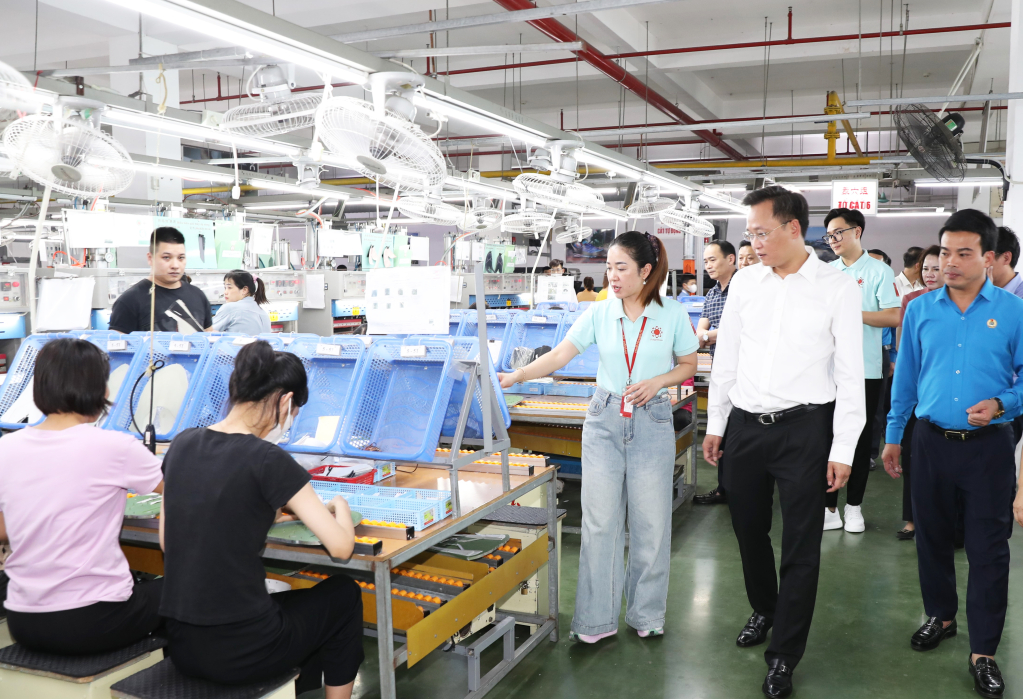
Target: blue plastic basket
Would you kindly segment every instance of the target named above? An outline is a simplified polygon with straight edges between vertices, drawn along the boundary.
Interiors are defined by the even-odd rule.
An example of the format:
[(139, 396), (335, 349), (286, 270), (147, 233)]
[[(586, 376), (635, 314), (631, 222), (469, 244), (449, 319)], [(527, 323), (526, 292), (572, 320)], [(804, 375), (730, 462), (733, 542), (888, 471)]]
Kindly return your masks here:
[[(170, 428), (165, 431), (156, 433), (156, 438), (161, 441), (169, 441), (183, 429), (188, 408), (200, 382), (196, 380), (200, 375), (211, 346), (206, 336), (198, 333), (187, 335), (178, 333), (156, 332), (153, 339), (153, 361), (163, 361), (165, 368), (172, 365), (181, 365), (188, 374), (189, 383), (176, 418)], [(131, 434), (141, 439), (140, 430), (144, 430), (149, 415), (138, 415), (135, 420), (138, 430), (132, 420), (132, 411), (137, 409), (143, 394), (149, 387), (150, 378), (141, 378), (131, 400), (131, 390), (138, 378), (144, 374), (148, 366), (150, 351), (149, 333), (132, 334), (143, 338), (125, 378), (125, 400), (118, 402), (103, 428)], [(171, 343), (188, 342), (187, 349), (171, 349)]]
[[(224, 419), (227, 415), (229, 408), (229, 385), (238, 352), (246, 345), (257, 339), (241, 334), (221, 334), (212, 346), (204, 363), (192, 380), (196, 385), (190, 401), (187, 405), (180, 429), (196, 427), (208, 427)], [(264, 338), (276, 350), (283, 350), (283, 344), (278, 338)]]
[[(599, 366), (599, 352), (598, 347), (595, 342), (583, 352), (574, 357), (561, 369), (552, 374), (557, 377), (588, 378), (596, 377)], [(565, 314), (558, 332), (557, 343), (562, 342), (575, 322), (582, 316), (585, 311), (573, 311)]]
[(140, 334), (122, 334), (115, 331), (103, 330), (89, 330), (81, 333), (80, 337), (92, 343), (108, 354), (111, 375), (122, 366), (129, 367), (117, 391), (112, 392), (110, 398), (112, 405), (106, 417), (101, 421), (100, 426), (104, 425), (110, 414), (120, 401), (127, 400), (131, 387), (128, 383), (127, 376), (130, 371), (130, 366), (143, 342), (144, 336)]
[(464, 319), (464, 311), (460, 309), (452, 309), (449, 314), (449, 330), (448, 335), (454, 337), (460, 336), (462, 330)]
[(382, 339), (374, 342), (368, 349), (352, 393), (351, 405), (343, 425), (338, 446), (347, 455), (376, 459), (413, 460), (432, 460), (437, 445), (454, 381), (450, 371), (453, 349), (449, 340), (427, 339), (404, 340)]
[[(286, 351), (300, 358), (306, 371), (309, 399), (306, 405), (302, 407), (291, 428), (278, 444), (287, 451), (306, 453), (341, 453), (338, 441), (341, 430), (353, 403), (353, 389), (367, 351), (366, 345), (360, 337), (340, 336), (324, 337), (315, 336), (299, 338), (286, 347)], [(296, 444), (301, 440), (315, 438), (322, 417), (336, 417), (337, 420), (326, 446)]]
[(578, 301), (576, 311), (582, 311), (590, 306), (595, 302), (589, 301), (584, 301), (579, 303)]
[[(452, 371), (456, 377), (446, 411), (441, 435), (445, 437), (453, 437), (457, 427), (462, 404), (471, 376), (456, 365), (459, 360), (474, 360), (479, 357), (478, 338), (460, 337), (450, 339), (453, 349), (453, 360)], [(483, 421), (482, 392), (478, 386), (475, 391), (475, 398), (471, 403), (464, 436), (471, 439), (483, 439)], [(502, 397), (502, 391), (495, 367), (492, 360), (489, 364), (489, 372), (495, 395), (507, 429), (512, 424), (507, 405)], [(418, 338), (410, 338), (409, 342), (414, 342)]]
[(311, 486), (325, 504), (339, 494), (348, 501), (351, 508), (358, 511), (365, 519), (404, 523), (420, 530), (451, 515), (453, 508), (451, 491), (386, 487), (313, 480)]
[(552, 310), (571, 311), (577, 310), (578, 303), (574, 301), (545, 301), (536, 304), (535, 309), (536, 311), (540, 312)]
[(502, 347), (502, 353), (500, 368), (502, 372), (512, 372), (511, 360), (514, 347), (525, 347), (533, 349), (546, 345), (552, 349), (557, 345), (558, 332), (564, 311), (547, 311), (543, 312), (524, 312), (515, 316)]
[[(0, 417), (4, 414), (33, 382), (36, 357), (44, 345), (52, 340), (60, 338), (70, 338), (75, 336), (67, 333), (48, 333), (44, 334), (33, 334), (24, 339), (12, 363), (9, 367), (0, 390)], [(0, 428), (11, 430), (24, 428), (26, 423), (0, 421)], [(38, 424), (43, 421), (40, 419), (31, 424)]]
[[(512, 320), (519, 311), (486, 310), (485, 314), (486, 320), (486, 335), (488, 340), (504, 341)], [(464, 320), (461, 331), (461, 337), (477, 337), (478, 319), (476, 310), (469, 310), (463, 315)]]
[(259, 339), (269, 340), (272, 338), (277, 338), (282, 342), (285, 347), (289, 346), (293, 342), (298, 339), (305, 338), (316, 338), (321, 337), (313, 333), (285, 333), (262, 333), (256, 336)]

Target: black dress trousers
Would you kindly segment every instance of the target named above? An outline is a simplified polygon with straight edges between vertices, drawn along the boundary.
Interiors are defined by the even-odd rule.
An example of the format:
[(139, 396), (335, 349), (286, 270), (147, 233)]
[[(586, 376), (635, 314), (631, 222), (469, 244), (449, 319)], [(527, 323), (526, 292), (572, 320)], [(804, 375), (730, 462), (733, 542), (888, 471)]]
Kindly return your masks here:
[[(773, 633), (765, 657), (769, 661), (779, 657), (794, 666), (803, 655), (814, 612), (820, 565), (820, 550), (823, 528), (827, 465), (832, 442), (834, 402), (810, 412), (784, 420), (774, 425), (763, 425), (748, 413), (734, 408), (730, 414), (723, 444), (724, 457), (728, 464), (724, 482), (733, 526), (739, 546), (747, 595), (753, 610), (773, 620)], [(783, 525), (780, 580), (770, 536), (775, 482), (779, 490)]]
[(969, 572), (967, 595), (967, 614), (971, 652), (983, 655), (995, 655), (1003, 628), (1007, 606), (1010, 557), (1009, 540), (1013, 525), (1012, 503), (1015, 495), (1015, 474), (1013, 432), (1010, 424), (967, 441), (948, 440), (923, 419), (919, 419), (913, 433), (913, 465), (912, 496), (920, 583), (926, 615), (945, 621), (954, 618), (958, 610), (954, 561), (954, 542), (957, 519), (957, 496), (961, 498)]

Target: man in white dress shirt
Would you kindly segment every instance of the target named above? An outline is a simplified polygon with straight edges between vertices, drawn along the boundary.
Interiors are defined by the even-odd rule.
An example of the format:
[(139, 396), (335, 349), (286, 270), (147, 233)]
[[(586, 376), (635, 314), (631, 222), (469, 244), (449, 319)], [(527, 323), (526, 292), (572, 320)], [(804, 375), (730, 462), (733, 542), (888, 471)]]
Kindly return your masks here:
[[(810, 217), (807, 202), (801, 195), (774, 185), (749, 193), (743, 203), (750, 206), (746, 233), (762, 263), (736, 272), (721, 320), (709, 394), (707, 434), (703, 446), (705, 459), (714, 465), (723, 455), (729, 464), (724, 485), (742, 560), (746, 589), (753, 613), (736, 642), (742, 648), (761, 644), (773, 626), (772, 640), (765, 654), (769, 669), (762, 690), (771, 699), (788, 696), (792, 690), (792, 672), (803, 654), (812, 619), (818, 583), (825, 494), (847, 485), (855, 448), (865, 422), (861, 295), (855, 280), (807, 253), (803, 241)], [(780, 582), (770, 538), (774, 487), (778, 483), (783, 523)]]

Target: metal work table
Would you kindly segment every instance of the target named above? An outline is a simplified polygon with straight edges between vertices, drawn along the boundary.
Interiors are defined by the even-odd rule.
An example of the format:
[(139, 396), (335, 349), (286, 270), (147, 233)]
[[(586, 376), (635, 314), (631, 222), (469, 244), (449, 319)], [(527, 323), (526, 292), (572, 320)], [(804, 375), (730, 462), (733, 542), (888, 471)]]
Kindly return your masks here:
[[(542, 395), (529, 395), (524, 402), (510, 408), (513, 427), (516, 423), (581, 429), (585, 419), (587, 406), (591, 398), (585, 397)], [(672, 512), (694, 496), (696, 491), (696, 469), (698, 425), (695, 412), (697, 393), (692, 389), (687, 387), (672, 396), (672, 412), (691, 404), (694, 408), (693, 418), (689, 425), (676, 433), (676, 460), (683, 455), (687, 455), (687, 466), (673, 483), (674, 496), (672, 506)], [(565, 533), (581, 533), (578, 527), (562, 526)], [(529, 403), (535, 404), (544, 403), (550, 406), (530, 408)], [(561, 478), (581, 478), (581, 476), (562, 474)], [(515, 446), (526, 447), (526, 441), (516, 441)], [(558, 404), (564, 404), (566, 409), (559, 409)]]
[[(382, 539), (384, 549), (376, 556), (353, 555), (348, 561), (332, 559), (322, 547), (304, 547), (267, 542), (263, 555), (265, 559), (372, 572), (377, 590), (391, 590), (391, 569), (425, 551), (447, 537), (460, 532), (537, 487), (547, 485), (547, 552), (549, 609), (547, 617), (506, 612), (499, 613), (506, 619), (482, 635), (475, 643), (488, 645), (500, 637), (504, 637), (504, 658), (482, 678), (469, 675), (470, 692), (465, 699), (476, 699), (483, 696), (545, 638), (555, 643), (558, 638), (558, 571), (556, 491), (555, 468), (538, 468), (532, 476), (510, 475), (510, 490), (504, 491), (501, 473), (460, 472), (457, 479), (463, 516), (447, 518), (417, 533), (412, 541)], [(409, 633), (395, 633), (392, 624), (392, 599), (390, 594), (377, 594), (376, 599), (376, 629), (366, 629), (366, 634), (377, 637), (381, 694), (382, 699), (396, 699), (395, 670), (409, 661)], [(447, 471), (420, 468), (411, 473), (402, 472), (378, 485), (384, 487), (451, 489)], [(154, 520), (148, 520), (150, 527), (137, 520), (125, 520), (121, 536), (122, 543), (159, 547), (159, 539)], [(538, 630), (518, 647), (514, 648), (514, 623), (508, 621), (509, 616), (517, 622), (539, 625)], [(476, 584), (463, 594), (476, 589)], [(435, 615), (443, 614), (444, 606)], [(401, 644), (396, 650), (395, 641)]]

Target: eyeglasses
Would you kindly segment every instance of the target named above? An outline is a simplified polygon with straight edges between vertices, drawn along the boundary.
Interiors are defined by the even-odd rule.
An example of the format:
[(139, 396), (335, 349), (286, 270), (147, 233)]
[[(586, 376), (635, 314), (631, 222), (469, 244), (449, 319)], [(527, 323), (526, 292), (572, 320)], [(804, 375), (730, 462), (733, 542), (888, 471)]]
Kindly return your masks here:
[(781, 224), (771, 231), (754, 233), (747, 230), (744, 232), (743, 237), (751, 242), (755, 239), (764, 240), (772, 233), (776, 230), (790, 223), (793, 219)]
[(842, 241), (844, 233), (858, 228), (858, 226), (851, 226), (844, 229), (837, 230), (833, 233), (826, 233), (821, 239), (829, 243)]

